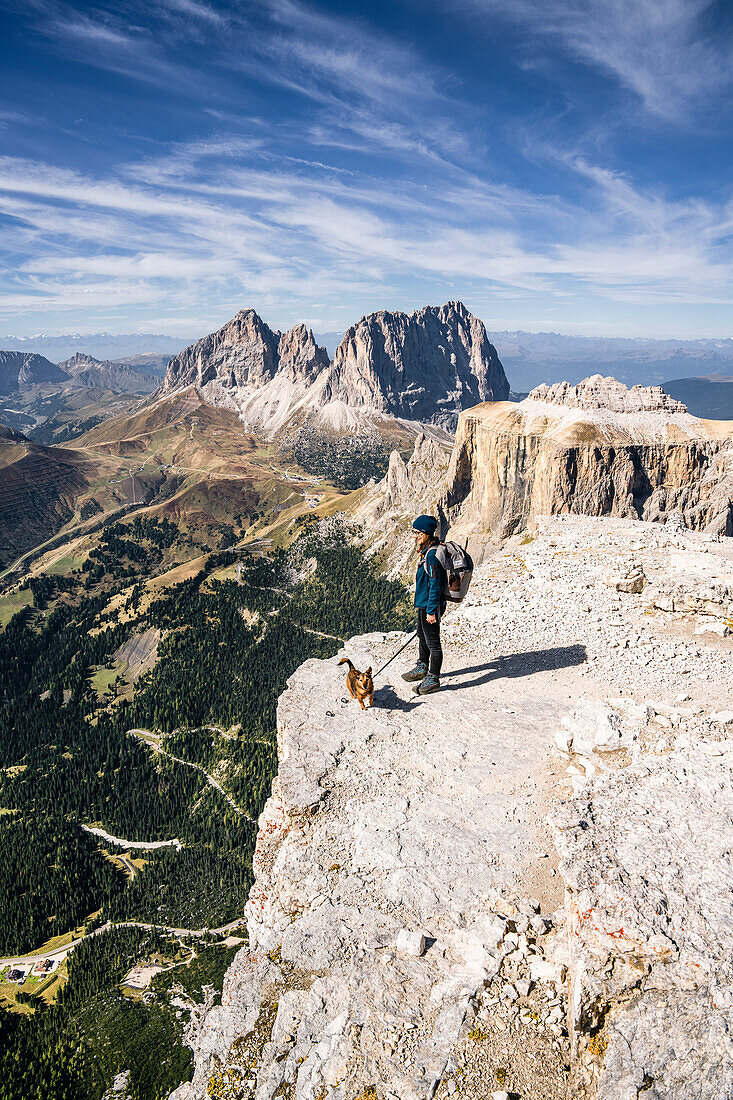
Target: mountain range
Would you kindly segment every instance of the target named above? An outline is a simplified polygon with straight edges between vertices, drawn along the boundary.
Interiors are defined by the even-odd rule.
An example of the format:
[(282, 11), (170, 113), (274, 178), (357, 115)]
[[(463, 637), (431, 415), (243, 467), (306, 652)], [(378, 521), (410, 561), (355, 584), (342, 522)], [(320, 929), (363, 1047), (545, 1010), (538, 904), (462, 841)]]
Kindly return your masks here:
[(720, 375), (733, 377), (733, 339), (662, 340), (575, 336), (549, 332), (502, 331), (489, 333), (508, 372), (514, 392), (528, 391), (541, 383), (552, 383), (564, 380), (575, 385), (586, 376), (598, 373), (612, 376), (627, 385), (658, 385), (682, 377)]
[(0, 350), (0, 422), (9, 425), (42, 444), (63, 443), (105, 418), (125, 413), (160, 384), (160, 376), (148, 370), (138, 370), (130, 362), (100, 360), (80, 351), (58, 364), (33, 351)]
[[(661, 384), (672, 395), (684, 401), (695, 415), (718, 418), (733, 418), (733, 386), (726, 388), (726, 382), (733, 378), (733, 341), (730, 337), (680, 340), (583, 336), (519, 330), (488, 330), (487, 334), (505, 368), (513, 391), (520, 395), (540, 384), (565, 380), (573, 384), (594, 373), (610, 374), (626, 384)], [(10, 336), (0, 337), (0, 348), (40, 354), (54, 362), (65, 361), (80, 352), (104, 361), (113, 360), (150, 374), (163, 375), (170, 357), (179, 354), (183, 340), (164, 334), (113, 334), (101, 332), (93, 334), (34, 335), (26, 337)], [(344, 336), (343, 331), (313, 332), (314, 343), (326, 349), (329, 359), (333, 359)]]
[(79, 352), (104, 359), (110, 358), (115, 359), (144, 356), (163, 355), (167, 358), (179, 351), (184, 341), (170, 335), (154, 334), (112, 334), (104, 332), (89, 334), (78, 333), (50, 335), (44, 333), (28, 336), (7, 335), (0, 338), (0, 347), (10, 350), (39, 353), (57, 362), (67, 359)]
[(460, 410), (487, 400), (507, 400), (510, 387), (495, 348), (489, 342), (484, 325), (459, 302), (450, 302), (440, 307), (429, 306), (412, 313), (382, 311), (366, 316), (347, 330), (331, 361), (325, 348), (317, 344), (312, 331), (301, 323), (284, 334), (271, 329), (252, 308), (243, 310), (217, 332), (210, 334), (170, 360), (161, 391), (165, 395), (193, 385), (211, 402), (237, 409), (246, 425), (275, 432), (289, 422), (307, 420), (321, 428), (346, 430), (386, 418), (432, 424), (454, 430)]
[(138, 370), (128, 364), (97, 359), (85, 353), (77, 352), (70, 358), (57, 364), (36, 353), (0, 349), (0, 396), (25, 392), (35, 386), (72, 384), (91, 389), (109, 390), (113, 392), (142, 394), (152, 392), (160, 382), (154, 374)]

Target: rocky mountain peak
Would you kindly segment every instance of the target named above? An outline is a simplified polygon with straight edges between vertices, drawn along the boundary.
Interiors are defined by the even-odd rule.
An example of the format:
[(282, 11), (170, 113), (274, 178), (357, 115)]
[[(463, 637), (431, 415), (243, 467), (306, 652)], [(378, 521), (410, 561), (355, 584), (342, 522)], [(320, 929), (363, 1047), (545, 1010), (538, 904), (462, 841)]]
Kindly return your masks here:
[(107, 365), (110, 361), (103, 361), (83, 352), (77, 352), (65, 361), (59, 363), (59, 368), (71, 375), (75, 375), (87, 369), (99, 367), (103, 365)]
[(0, 355), (0, 393), (8, 394), (25, 387), (49, 382), (56, 383), (66, 380), (66, 375), (56, 364), (52, 363), (44, 357), (36, 353), (1, 350)]
[(239, 312), (229, 323), (174, 357), (169, 363), (162, 393), (194, 385), (204, 390), (206, 399), (238, 408), (245, 422), (275, 431), (296, 413), (315, 413), (328, 426), (340, 428), (364, 418), (389, 416), (454, 428), (460, 411), (483, 401), (507, 399), (510, 388), (494, 347), (490, 344), (483, 324), (458, 301), (438, 306), (428, 306), (411, 313), (380, 311), (364, 317), (347, 331), (331, 364), (325, 349), (316, 343), (311, 329), (300, 323), (284, 334), (271, 330), (252, 308)]
[(395, 416), (438, 423), (445, 427), (454, 427), (460, 410), (487, 400), (508, 399), (509, 385), (495, 349), (489, 342), (484, 325), (459, 302), (449, 302), (440, 307), (428, 306), (409, 314), (398, 311), (379, 311), (364, 317), (347, 331), (335, 355), (329, 389), (331, 398), (353, 405), (365, 405)]
[(606, 377), (596, 374), (585, 379), (574, 387), (565, 381), (549, 385), (541, 384), (531, 391), (526, 400), (570, 408), (593, 410), (600, 409), (616, 412), (650, 412), (687, 413), (687, 407), (664, 392), (661, 387), (636, 385), (629, 388), (612, 377)]
[(138, 370), (128, 365), (108, 360), (101, 360), (87, 353), (77, 352), (59, 365), (59, 369), (72, 378), (77, 385), (92, 388), (106, 389), (113, 392), (128, 393), (148, 393), (157, 388), (158, 382), (154, 376)]
[(291, 381), (311, 380), (329, 364), (327, 352), (316, 344), (311, 330), (300, 324), (284, 334), (272, 330), (252, 308), (241, 311), (217, 332), (208, 335), (173, 358), (168, 366), (162, 391), (167, 392), (193, 384), (201, 388), (212, 382), (229, 391), (259, 389), (271, 382), (281, 370)]
[(293, 381), (313, 381), (320, 373), (328, 368), (330, 361), (326, 349), (316, 344), (312, 330), (306, 327), (303, 323), (299, 323), (288, 331), (280, 336), (278, 347), (279, 369), (291, 377)]

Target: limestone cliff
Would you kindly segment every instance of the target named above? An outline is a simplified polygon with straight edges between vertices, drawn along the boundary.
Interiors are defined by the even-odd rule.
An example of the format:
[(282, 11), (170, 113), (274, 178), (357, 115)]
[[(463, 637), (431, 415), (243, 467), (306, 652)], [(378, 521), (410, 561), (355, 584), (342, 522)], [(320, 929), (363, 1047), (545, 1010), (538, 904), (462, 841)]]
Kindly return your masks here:
[(450, 451), (446, 445), (421, 434), (417, 438), (413, 452), (406, 464), (397, 450), (391, 453), (387, 475), (375, 486), (369, 485), (359, 492), (351, 510), (355, 521), (362, 525), (365, 540), (370, 552), (379, 554), (391, 576), (404, 575), (412, 570), (414, 576), (414, 545), (411, 528), (415, 515), (423, 513), (436, 514), (440, 492), (449, 465)]
[[(348, 699), (337, 659), (308, 661), (293, 675), (277, 709), (279, 773), (260, 823), (247, 916), (249, 939), (226, 975), (221, 1005), (203, 1005), (186, 1032), (195, 1053), (195, 1079), (177, 1090), (176, 1100), (239, 1100), (485, 1097), (498, 1089), (533, 1100), (568, 1098), (687, 1100), (691, 1080), (700, 1100), (720, 1100), (733, 1085), (733, 1054), (728, 1019), (733, 997), (733, 862), (732, 643), (710, 611), (659, 611), (665, 593), (685, 591), (690, 602), (716, 585), (721, 608), (733, 593), (732, 552), (729, 541), (655, 524), (565, 516), (545, 520), (535, 541), (514, 542), (477, 570), (470, 598), (445, 620), (446, 665), (441, 693), (418, 702), (398, 674), (413, 660), (409, 650), (377, 681), (374, 707), (364, 712)], [(352, 638), (344, 650), (359, 667), (380, 665), (401, 643), (402, 635)]]
[(571, 512), (589, 515), (606, 515), (657, 520), (679, 512), (688, 527), (733, 535), (733, 422), (699, 420), (656, 387), (628, 389), (614, 380), (596, 376), (573, 388), (564, 383), (553, 387), (540, 386), (521, 403), (484, 404), (461, 414), (445, 490), (440, 503), (447, 517), (462, 532), (476, 532), (483, 538), (504, 538), (521, 529), (532, 516)]

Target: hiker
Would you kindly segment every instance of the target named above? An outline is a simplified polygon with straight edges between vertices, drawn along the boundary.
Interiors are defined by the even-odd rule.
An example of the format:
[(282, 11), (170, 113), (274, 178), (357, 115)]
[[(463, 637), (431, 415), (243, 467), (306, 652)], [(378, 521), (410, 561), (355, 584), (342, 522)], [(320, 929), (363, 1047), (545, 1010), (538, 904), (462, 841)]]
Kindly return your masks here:
[(435, 536), (438, 522), (433, 516), (421, 515), (415, 519), (412, 528), (419, 557), (416, 575), (415, 602), (417, 617), (417, 634), (419, 641), (419, 659), (414, 668), (402, 675), (404, 681), (415, 682), (414, 692), (421, 696), (440, 691), (440, 673), (443, 656), (440, 637), (440, 619), (445, 610), (446, 600), (444, 594), (444, 570), (436, 555), (439, 539)]

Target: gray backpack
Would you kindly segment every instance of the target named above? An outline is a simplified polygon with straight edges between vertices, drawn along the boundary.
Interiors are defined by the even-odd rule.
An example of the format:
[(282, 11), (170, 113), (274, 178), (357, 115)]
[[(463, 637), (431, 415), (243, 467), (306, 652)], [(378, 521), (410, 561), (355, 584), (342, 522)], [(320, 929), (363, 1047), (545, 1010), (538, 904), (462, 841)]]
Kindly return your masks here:
[[(472, 559), (467, 549), (452, 541), (437, 545), (435, 556), (443, 569), (443, 596), (448, 602), (457, 603), (461, 602), (468, 592), (474, 566)], [(426, 560), (424, 564), (425, 571), (429, 574)]]

